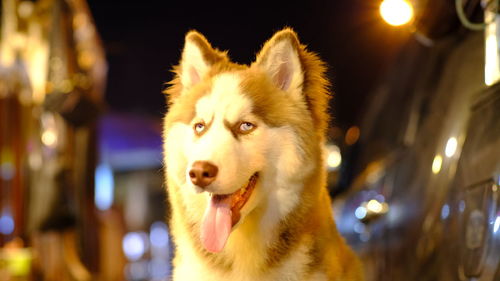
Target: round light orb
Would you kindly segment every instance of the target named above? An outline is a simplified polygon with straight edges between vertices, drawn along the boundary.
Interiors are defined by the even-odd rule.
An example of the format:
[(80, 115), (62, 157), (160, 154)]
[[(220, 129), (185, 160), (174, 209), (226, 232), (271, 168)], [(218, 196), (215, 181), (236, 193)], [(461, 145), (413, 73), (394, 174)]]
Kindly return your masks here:
[(414, 13), (412, 5), (408, 1), (402, 0), (384, 0), (380, 6), (380, 13), (383, 19), (389, 24), (393, 26), (400, 26), (408, 23), (412, 20)]

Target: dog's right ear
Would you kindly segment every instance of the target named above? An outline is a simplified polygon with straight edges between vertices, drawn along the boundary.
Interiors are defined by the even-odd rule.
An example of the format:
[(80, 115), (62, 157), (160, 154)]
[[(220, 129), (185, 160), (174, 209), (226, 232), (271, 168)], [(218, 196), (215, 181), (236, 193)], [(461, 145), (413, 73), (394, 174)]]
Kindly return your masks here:
[(188, 89), (200, 82), (209, 71), (212, 65), (227, 58), (225, 54), (214, 49), (203, 35), (195, 31), (189, 31), (185, 38), (185, 43), (180, 63), (179, 77), (183, 88)]
[(302, 91), (304, 78), (304, 72), (300, 56), (303, 48), (300, 44), (296, 34), (291, 28), (286, 28), (274, 34), (270, 40), (266, 42), (257, 56), (256, 60), (253, 65), (255, 65), (266, 72), (276, 87), (284, 91), (294, 98), (301, 99), (303, 95)]

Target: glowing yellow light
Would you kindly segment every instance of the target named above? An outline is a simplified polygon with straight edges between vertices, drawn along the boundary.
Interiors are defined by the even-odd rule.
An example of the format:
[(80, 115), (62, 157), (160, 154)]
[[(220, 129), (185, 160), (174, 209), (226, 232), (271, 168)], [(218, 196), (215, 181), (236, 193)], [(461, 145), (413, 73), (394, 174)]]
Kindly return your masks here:
[(408, 1), (404, 0), (384, 0), (380, 6), (380, 12), (383, 19), (389, 24), (394, 26), (398, 26), (406, 24), (412, 20), (413, 16), (413, 7)]
[(376, 213), (380, 213), (383, 209), (383, 207), (381, 203), (374, 199), (371, 199), (367, 204), (366, 208), (371, 211)]
[(49, 147), (53, 147), (56, 144), (57, 140), (57, 136), (54, 130), (47, 130), (43, 132), (41, 139), (44, 144)]
[(451, 157), (455, 154), (457, 147), (457, 139), (454, 137), (452, 137), (448, 139), (445, 149), (445, 154), (447, 157)]
[(485, 46), (485, 85), (490, 86), (497, 82), (500, 78), (500, 67), (499, 60), (500, 60), (498, 52), (498, 40), (496, 36), (496, 28), (492, 27), (488, 27), (488, 34), (486, 35)]
[[(28, 49), (28, 59), (27, 57), (28, 65), (28, 70), (30, 75), (30, 79), (32, 91), (32, 98), (35, 103), (40, 104), (44, 101), (46, 92), (45, 90), (47, 86), (48, 64), (49, 48), (48, 44), (41, 41), (43, 39), (33, 39), (30, 43)], [(41, 27), (38, 28), (41, 30)]]
[(432, 172), (435, 174), (439, 173), (441, 169), (442, 163), (443, 160), (441, 155), (436, 155), (434, 158), (432, 165)]
[(327, 162), (328, 167), (335, 169), (336, 168), (341, 164), (341, 155), (340, 150), (337, 145), (333, 145), (328, 147), (328, 151)]
[(29, 249), (23, 248), (13, 248), (8, 251), (4, 251), (3, 255), (5, 259), (3, 265), (5, 265), (5, 269), (12, 274), (12, 276), (22, 277), (27, 276), (30, 272), (30, 264), (32, 257), (32, 255)]

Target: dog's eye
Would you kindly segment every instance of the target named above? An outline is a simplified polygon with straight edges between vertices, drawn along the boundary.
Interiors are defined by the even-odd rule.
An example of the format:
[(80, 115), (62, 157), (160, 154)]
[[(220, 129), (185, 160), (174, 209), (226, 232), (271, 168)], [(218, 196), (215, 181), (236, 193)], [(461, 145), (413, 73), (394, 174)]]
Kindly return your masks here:
[(239, 131), (242, 133), (248, 133), (252, 131), (256, 126), (253, 124), (249, 122), (242, 122), (239, 127)]
[(194, 128), (195, 132), (198, 134), (202, 133), (204, 131), (205, 127), (204, 123), (198, 122), (200, 123), (195, 123)]

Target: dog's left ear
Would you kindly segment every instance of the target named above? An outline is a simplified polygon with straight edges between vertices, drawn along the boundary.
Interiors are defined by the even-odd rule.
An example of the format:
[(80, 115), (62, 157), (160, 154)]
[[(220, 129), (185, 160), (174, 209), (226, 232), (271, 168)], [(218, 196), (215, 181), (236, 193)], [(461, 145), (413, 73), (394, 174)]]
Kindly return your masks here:
[(293, 30), (286, 28), (274, 34), (274, 35), (270, 40), (265, 43), (262, 49), (257, 56), (256, 60), (252, 66), (256, 66), (267, 72), (275, 86), (282, 90), (295, 96), (302, 94), (302, 84), (304, 79), (304, 75), (300, 58), (299, 53), (301, 46), (296, 34)]

